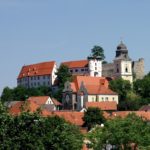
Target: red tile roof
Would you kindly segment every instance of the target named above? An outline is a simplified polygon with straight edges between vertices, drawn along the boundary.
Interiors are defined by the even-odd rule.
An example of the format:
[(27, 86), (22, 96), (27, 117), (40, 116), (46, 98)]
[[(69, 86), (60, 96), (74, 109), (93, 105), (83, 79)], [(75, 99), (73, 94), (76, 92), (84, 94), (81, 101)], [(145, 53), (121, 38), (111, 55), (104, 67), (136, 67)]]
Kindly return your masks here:
[(71, 123), (76, 125), (81, 126), (83, 125), (83, 120), (82, 120), (84, 113), (83, 112), (69, 111), (55, 111), (51, 112), (48, 113), (46, 112), (48, 114), (42, 114), (45, 116), (55, 116), (55, 115), (63, 118), (67, 121)]
[(109, 117), (112, 118), (119, 116), (124, 118), (125, 117), (129, 114), (131, 113), (135, 113), (137, 116), (141, 117), (146, 120), (149, 120), (150, 122), (150, 112), (140, 111), (120, 111), (116, 112), (113, 112), (111, 116)]
[(69, 69), (74, 68), (83, 68), (88, 67), (88, 61), (86, 60), (79, 60), (77, 61), (72, 61), (64, 62), (61, 64), (68, 66)]
[(11, 107), (10, 106), (9, 112), (13, 115), (19, 115), (22, 111), (26, 111), (35, 112), (39, 107), (40, 106), (31, 101), (18, 101), (16, 104)]
[(86, 105), (85, 107), (87, 108), (92, 107), (97, 107), (101, 109), (102, 110), (108, 111), (109, 110), (115, 110), (113, 111), (117, 110), (117, 103), (114, 101), (106, 101), (102, 102), (86, 102), (85, 106)]
[(75, 77), (73, 82), (71, 82), (71, 90), (72, 88), (73, 92), (77, 92), (79, 89), (82, 83), (82, 81), (84, 85), (87, 90), (88, 94), (99, 94), (103, 95), (101, 94), (108, 95), (116, 95), (118, 94), (109, 89), (109, 83), (107, 79), (108, 78), (103, 77), (99, 77), (83, 76), (77, 76)]
[(26, 100), (31, 101), (37, 104), (37, 105), (41, 105), (46, 104), (47, 100), (48, 100), (49, 96), (34, 96), (30, 97)]
[(51, 74), (55, 64), (55, 61), (50, 61), (52, 62), (45, 62), (34, 64), (29, 65), (25, 66), (23, 66), (19, 74), (18, 79), (20, 78), (34, 76), (49, 75)]
[(52, 98), (52, 100), (55, 106), (62, 106), (62, 104), (54, 98)]

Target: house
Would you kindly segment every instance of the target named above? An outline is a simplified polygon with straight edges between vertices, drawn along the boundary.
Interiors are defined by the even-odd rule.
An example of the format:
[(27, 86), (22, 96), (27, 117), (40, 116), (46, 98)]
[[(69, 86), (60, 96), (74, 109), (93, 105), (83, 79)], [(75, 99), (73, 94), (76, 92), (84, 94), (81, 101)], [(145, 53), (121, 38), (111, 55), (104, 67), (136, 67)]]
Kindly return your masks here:
[(27, 101), (31, 101), (35, 103), (41, 107), (43, 109), (45, 109), (49, 111), (53, 111), (61, 109), (62, 104), (55, 99), (53, 98), (48, 97), (50, 96), (31, 96), (33, 97), (29, 97), (27, 100)]
[(18, 102), (11, 106), (9, 109), (10, 114), (15, 115), (19, 115), (20, 113), (26, 111), (24, 112), (28, 111), (31, 112), (35, 112), (41, 107), (35, 103), (31, 101), (18, 101)]
[(8, 107), (11, 114), (19, 114), (23, 111), (27, 111), (34, 112), (38, 110), (39, 108), (43, 111), (55, 111), (61, 109), (62, 105), (62, 104), (55, 99), (53, 98), (48, 97), (50, 96), (31, 96), (33, 97), (29, 97), (26, 101), (17, 101), (9, 103), (7, 106)]
[(28, 88), (43, 86), (51, 87), (53, 85), (56, 78), (56, 74), (55, 74), (57, 71), (56, 63), (55, 61), (51, 61), (49, 62), (45, 62), (34, 64), (23, 66), (18, 76), (17, 80), (17, 84), (18, 86), (20, 85), (25, 87)]
[(109, 81), (104, 77), (100, 77), (82, 76), (76, 76), (72, 82), (67, 81), (65, 84), (65, 86), (63, 92), (63, 107), (64, 109), (75, 110), (80, 110), (85, 107), (86, 102), (92, 102), (111, 101), (115, 101), (118, 105), (118, 94), (109, 89)]

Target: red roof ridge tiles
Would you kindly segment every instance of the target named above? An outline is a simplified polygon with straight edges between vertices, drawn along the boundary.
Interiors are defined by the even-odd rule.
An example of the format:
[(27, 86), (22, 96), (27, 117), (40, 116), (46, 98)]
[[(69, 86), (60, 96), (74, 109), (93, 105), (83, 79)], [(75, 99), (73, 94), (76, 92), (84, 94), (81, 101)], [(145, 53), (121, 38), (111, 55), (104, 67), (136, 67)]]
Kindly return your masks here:
[(70, 61), (62, 62), (61, 65), (65, 65), (69, 67), (67, 68), (71, 68), (69, 69), (74, 68), (79, 68), (88, 67), (88, 60), (77, 60), (75, 61)]
[(73, 92), (77, 92), (80, 88), (81, 84), (83, 83), (83, 84), (87, 90), (88, 94), (95, 94), (110, 95), (119, 95), (115, 92), (114, 92), (110, 89), (109, 88), (109, 82), (106, 77), (99, 77), (83, 76), (77, 76), (73, 79), (75, 80), (69, 84), (71, 84), (71, 90), (72, 88)]
[(44, 62), (33, 64), (23, 66), (18, 76), (18, 79), (25, 77), (38, 75), (39, 76), (43, 75), (47, 75), (51, 74), (53, 69), (56, 62), (54, 61), (46, 61), (48, 62)]
[(85, 106), (87, 107), (85, 108), (93, 107), (97, 107), (101, 109), (102, 110), (106, 110), (104, 111), (108, 110), (106, 111), (110, 110), (114, 110), (112, 111), (117, 110), (117, 105), (116, 101), (103, 101), (101, 102), (86, 102)]

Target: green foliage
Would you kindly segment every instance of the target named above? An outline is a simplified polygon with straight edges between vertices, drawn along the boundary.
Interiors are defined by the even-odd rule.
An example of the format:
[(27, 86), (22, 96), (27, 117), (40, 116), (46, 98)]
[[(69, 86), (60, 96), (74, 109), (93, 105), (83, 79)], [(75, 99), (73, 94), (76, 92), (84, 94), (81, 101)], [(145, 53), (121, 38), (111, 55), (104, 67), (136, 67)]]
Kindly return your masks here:
[(142, 79), (141, 80), (139, 79), (134, 82), (134, 88), (135, 92), (143, 98), (149, 98), (150, 96), (150, 75), (149, 74), (147, 75)]
[(119, 102), (118, 109), (121, 110), (128, 110), (127, 103), (127, 99), (128, 93), (131, 93), (132, 91), (131, 85), (130, 82), (121, 78), (118, 79), (110, 81), (109, 88), (118, 93), (119, 97)]
[(59, 86), (62, 87), (64, 87), (64, 85), (66, 81), (70, 81), (72, 76), (70, 72), (69, 73), (69, 68), (67, 66), (63, 65), (62, 64), (59, 68), (57, 74), (56, 72), (58, 83), (59, 81)]
[(107, 121), (104, 127), (103, 128), (99, 127), (96, 128), (91, 131), (87, 137), (91, 142), (91, 144), (90, 146), (97, 150), (101, 147), (101, 149), (104, 148), (106, 148), (107, 144), (109, 144), (113, 145), (119, 150), (130, 150), (131, 148), (131, 144), (135, 143), (134, 144), (134, 149), (138, 148), (136, 147), (141, 147), (146, 148), (150, 146), (150, 126), (144, 121), (139, 117), (138, 117), (134, 114), (129, 114), (126, 118), (122, 119), (123, 118), (116, 118), (112, 120)]
[(131, 90), (131, 86), (130, 82), (121, 78), (118, 79), (110, 81), (109, 88), (110, 86), (110, 90), (111, 89), (119, 94), (119, 100), (125, 100), (127, 96), (128, 92), (132, 91)]
[(33, 96), (45, 96), (43, 95), (51, 96), (51, 89), (48, 87), (41, 86), (41, 87), (36, 88), (32, 88), (28, 89), (24, 87), (20, 86), (16, 87), (12, 89), (8, 87), (6, 87), (4, 88), (1, 96), (1, 100), (2, 102), (11, 101), (22, 100), (26, 100), (28, 97)]
[(97, 46), (95, 46), (91, 49), (92, 55), (92, 57), (100, 57), (103, 61), (105, 58), (104, 51), (102, 47), (95, 45)]
[(2, 105), (0, 103), (0, 125), (1, 123), (0, 130), (0, 149), (3, 150), (7, 149), (10, 150), (41, 150), (70, 150), (68, 149), (75, 150), (79, 150), (82, 148), (83, 138), (78, 128), (75, 126), (67, 122), (63, 119), (55, 116), (53, 117), (41, 117), (39, 113), (34, 113), (34, 114), (26, 112), (25, 112), (18, 116), (12, 116), (7, 113)]
[(66, 81), (71, 81), (72, 80), (72, 76), (70, 72), (69, 73), (69, 68), (67, 66), (63, 65), (61, 65), (58, 70), (57, 73), (56, 72), (58, 82), (59, 88), (57, 92), (53, 94), (54, 97), (61, 102), (62, 100), (62, 92), (64, 88), (64, 85)]
[(102, 125), (100, 124), (104, 123), (105, 119), (103, 116), (103, 112), (98, 108), (91, 107), (90, 109), (90, 106), (84, 114), (83, 121), (84, 119), (84, 126), (88, 127), (89, 131), (93, 126), (98, 125)]

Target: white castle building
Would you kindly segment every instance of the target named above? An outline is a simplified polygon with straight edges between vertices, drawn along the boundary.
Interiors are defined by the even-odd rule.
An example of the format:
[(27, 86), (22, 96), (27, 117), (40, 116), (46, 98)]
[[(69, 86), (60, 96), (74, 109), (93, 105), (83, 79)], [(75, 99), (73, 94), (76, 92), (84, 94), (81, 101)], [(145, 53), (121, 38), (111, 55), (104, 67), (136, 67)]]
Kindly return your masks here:
[(55, 61), (51, 61), (49, 62), (45, 62), (34, 64), (23, 66), (18, 76), (17, 80), (17, 84), (18, 86), (20, 85), (25, 87), (28, 88), (43, 86), (51, 87), (54, 83), (56, 78), (56, 74), (57, 70), (56, 63)]

